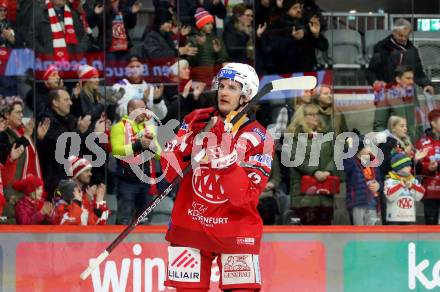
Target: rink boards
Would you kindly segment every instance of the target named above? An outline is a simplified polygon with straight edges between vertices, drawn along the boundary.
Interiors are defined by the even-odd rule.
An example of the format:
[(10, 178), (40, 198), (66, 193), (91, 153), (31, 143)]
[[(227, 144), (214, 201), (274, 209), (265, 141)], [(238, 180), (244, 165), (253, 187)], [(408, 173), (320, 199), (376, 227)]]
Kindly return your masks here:
[[(352, 292), (375, 291), (440, 291), (440, 228), (423, 226), (405, 227), (297, 227), (283, 226), (281, 227), (266, 227), (260, 258), (263, 287), (261, 291), (348, 291)], [(111, 254), (107, 261), (85, 281), (80, 280), (79, 275), (87, 266), (89, 260), (99, 255), (123, 228), (116, 226), (82, 227), (38, 226), (30, 227), (10, 226), (0, 226), (0, 291), (173, 291), (162, 285), (166, 275), (167, 258), (166, 253), (168, 244), (164, 239), (165, 226), (144, 226), (137, 228), (129, 238)], [(219, 267), (214, 263), (211, 275), (211, 291), (218, 291)]]

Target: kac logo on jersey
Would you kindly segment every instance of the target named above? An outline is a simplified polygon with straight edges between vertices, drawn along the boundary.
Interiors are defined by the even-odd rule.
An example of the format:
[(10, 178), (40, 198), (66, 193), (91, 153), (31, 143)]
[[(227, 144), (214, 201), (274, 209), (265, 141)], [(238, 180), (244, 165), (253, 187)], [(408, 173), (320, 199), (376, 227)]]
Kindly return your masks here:
[(224, 189), (221, 184), (219, 175), (212, 174), (208, 167), (201, 166), (195, 169), (193, 173), (192, 180), (192, 186), (194, 191), (196, 195), (208, 202), (215, 204), (220, 204), (224, 203), (229, 200), (224, 196)]
[(397, 206), (398, 204), (399, 208), (406, 209), (411, 209), (413, 206), (413, 200), (409, 198), (400, 198), (399, 200), (398, 198)]

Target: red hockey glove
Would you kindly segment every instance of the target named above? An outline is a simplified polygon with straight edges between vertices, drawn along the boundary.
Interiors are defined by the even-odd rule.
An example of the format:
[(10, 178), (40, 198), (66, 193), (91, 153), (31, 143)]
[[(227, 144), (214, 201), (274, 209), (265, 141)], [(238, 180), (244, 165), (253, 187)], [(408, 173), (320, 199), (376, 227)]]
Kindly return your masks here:
[(247, 147), (239, 147), (242, 145), (237, 145), (238, 142), (234, 138), (232, 133), (226, 133), (225, 130), (223, 121), (219, 120), (210, 131), (216, 135), (218, 144), (216, 146), (207, 148), (206, 151), (207, 156), (213, 169), (225, 169), (235, 165), (238, 160), (242, 158), (241, 152), (245, 151)]
[(188, 130), (189, 132), (193, 132), (193, 134), (198, 134), (207, 124), (211, 117), (215, 111), (215, 107), (211, 107), (209, 108), (199, 109), (194, 111), (187, 116), (185, 117), (185, 121), (188, 125)]

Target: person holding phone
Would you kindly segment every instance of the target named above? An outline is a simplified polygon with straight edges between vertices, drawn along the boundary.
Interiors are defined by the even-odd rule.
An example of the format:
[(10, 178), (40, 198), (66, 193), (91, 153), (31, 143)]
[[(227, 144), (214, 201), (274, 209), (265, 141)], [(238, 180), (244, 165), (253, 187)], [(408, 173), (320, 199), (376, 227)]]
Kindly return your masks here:
[(283, 3), (283, 13), (279, 20), (271, 25), (262, 38), (262, 47), (264, 48), (265, 64), (267, 70), (271, 73), (285, 73), (315, 71), (318, 66), (316, 55), (316, 50), (325, 51), (328, 49), (329, 45), (328, 41), (322, 33), (320, 19), (318, 15), (313, 15), (306, 18), (303, 15), (303, 10), (302, 1), (298, 0), (285, 0)]

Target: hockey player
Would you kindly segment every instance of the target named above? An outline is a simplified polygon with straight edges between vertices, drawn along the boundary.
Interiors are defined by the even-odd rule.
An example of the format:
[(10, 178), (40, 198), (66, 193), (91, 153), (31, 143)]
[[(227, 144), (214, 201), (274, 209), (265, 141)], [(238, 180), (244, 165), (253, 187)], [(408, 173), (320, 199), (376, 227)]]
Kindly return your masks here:
[[(231, 117), (230, 112), (240, 112), (256, 94), (259, 86), (259, 79), (254, 69), (247, 64), (231, 63), (222, 68), (217, 76), (217, 106), (194, 111), (185, 117), (175, 139), (169, 142), (162, 153), (162, 161), (164, 169), (176, 161), (181, 169), (193, 162), (199, 151), (194, 151), (201, 143), (198, 134), (205, 131), (211, 126), (207, 135), (217, 138), (215, 143), (205, 139), (203, 145), (206, 149), (206, 154), (199, 164), (193, 163), (191, 171), (184, 176), (179, 188), (166, 238), (170, 243), (168, 250), (168, 276), (165, 285), (177, 288), (177, 292), (188, 291), (209, 291), (212, 261), (216, 258), (220, 271), (220, 288), (224, 291), (260, 291), (261, 281), (259, 265), (259, 253), (262, 234), (262, 221), (258, 213), (257, 208), (260, 193), (264, 190), (270, 172), (273, 153), (273, 140), (266, 131), (257, 121), (246, 118), (239, 127), (235, 126), (231, 132), (225, 130), (225, 120), (229, 121)], [(169, 182), (178, 174), (177, 167), (169, 167), (166, 177)]]

